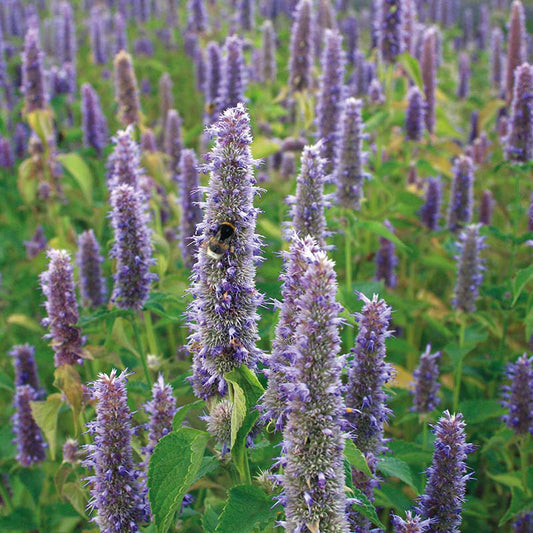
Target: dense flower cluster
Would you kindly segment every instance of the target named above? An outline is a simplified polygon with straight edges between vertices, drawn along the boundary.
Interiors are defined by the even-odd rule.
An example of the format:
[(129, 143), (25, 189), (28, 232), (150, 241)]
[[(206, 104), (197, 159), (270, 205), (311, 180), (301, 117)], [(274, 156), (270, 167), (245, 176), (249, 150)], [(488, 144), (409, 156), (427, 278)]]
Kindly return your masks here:
[(78, 239), (78, 251), (76, 259), (80, 273), (80, 288), (83, 300), (86, 306), (97, 307), (105, 304), (107, 291), (105, 279), (103, 278), (101, 265), (103, 258), (100, 254), (100, 246), (94, 234), (94, 230), (87, 230), (80, 235)]
[(441, 356), (441, 352), (431, 353), (431, 345), (428, 344), (426, 350), (420, 357), (418, 366), (413, 373), (414, 380), (412, 393), (413, 393), (413, 410), (420, 414), (430, 413), (440, 402), (438, 395), (440, 388), (438, 381), (439, 375), (439, 369), (438, 362)]
[(522, 435), (533, 434), (533, 357), (528, 357), (525, 353), (516, 362), (509, 365), (507, 371), (507, 376), (511, 381), (510, 385), (506, 385), (503, 390), (504, 394), (503, 406), (509, 411), (503, 417), (503, 421), (518, 434)]

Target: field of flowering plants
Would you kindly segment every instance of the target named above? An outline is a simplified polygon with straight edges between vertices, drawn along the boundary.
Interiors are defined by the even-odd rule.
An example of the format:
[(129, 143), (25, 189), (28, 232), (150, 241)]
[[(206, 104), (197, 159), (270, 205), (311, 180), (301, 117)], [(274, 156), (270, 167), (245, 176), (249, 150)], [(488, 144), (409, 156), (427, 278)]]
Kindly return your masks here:
[(533, 2), (521, 0), (1, 0), (0, 19), (0, 532), (199, 533), (533, 532), (533, 152)]

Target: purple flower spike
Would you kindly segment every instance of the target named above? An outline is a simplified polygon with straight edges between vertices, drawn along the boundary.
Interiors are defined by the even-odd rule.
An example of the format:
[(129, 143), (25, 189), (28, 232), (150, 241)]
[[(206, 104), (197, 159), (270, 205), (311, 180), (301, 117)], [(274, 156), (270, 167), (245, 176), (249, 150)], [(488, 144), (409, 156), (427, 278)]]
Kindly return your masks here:
[(102, 111), (98, 95), (94, 89), (89, 83), (84, 83), (81, 88), (82, 107), (81, 105), (82, 116), (83, 143), (85, 147), (90, 147), (94, 148), (100, 157), (104, 148), (108, 142), (108, 131), (106, 118)]
[(393, 514), (391, 519), (394, 529), (394, 533), (424, 533), (428, 531), (431, 523), (430, 520), (424, 520), (418, 515), (413, 516), (411, 511), (406, 511), (406, 516), (405, 520), (404, 520), (398, 516)]
[(312, 37), (314, 32), (314, 25), (313, 8), (311, 0), (299, 0), (294, 16), (294, 20), (291, 32), (289, 72), (289, 84), (291, 91), (301, 91), (309, 88), (312, 83), (313, 47)]
[(43, 69), (43, 53), (40, 47), (39, 40), (39, 32), (37, 28), (31, 27), (26, 33), (22, 58), (22, 89), (25, 99), (25, 112), (30, 113), (39, 109), (45, 109), (47, 106), (47, 96), (45, 90), (45, 83)]
[(286, 531), (317, 531), (344, 533), (349, 531), (345, 511), (346, 503), (343, 461), (344, 437), (341, 427), (341, 421), (345, 408), (341, 392), (341, 375), (343, 360), (338, 354), (340, 350), (339, 326), (341, 306), (335, 301), (337, 286), (333, 263), (322, 249), (314, 254), (311, 247), (302, 252), (309, 257), (309, 265), (301, 280), (302, 292), (297, 302), (299, 319), (294, 325), (294, 362), (291, 367), (295, 385), (290, 388), (288, 400), (289, 410), (287, 423), (283, 434), (284, 470), (282, 478), (284, 490), (283, 499), (286, 509)]
[(415, 0), (404, 0), (402, 6), (403, 10), (402, 17), (402, 26), (405, 51), (415, 57), (416, 32), (417, 20), (417, 8)]
[(35, 361), (35, 348), (26, 342), (26, 344), (13, 346), (12, 350), (8, 354), (13, 357), (13, 361), (15, 370), (15, 386), (29, 385), (35, 392), (38, 400), (43, 398), (44, 392), (41, 388), (39, 380), (37, 367)]
[(441, 356), (441, 352), (431, 353), (431, 345), (428, 344), (425, 351), (420, 357), (419, 363), (413, 374), (414, 380), (412, 392), (414, 405), (412, 410), (422, 415), (430, 412), (438, 406), (440, 402), (438, 395), (440, 388), (438, 381), (439, 375), (439, 369), (438, 362)]
[(379, 21), (378, 42), (380, 53), (383, 60), (389, 63), (393, 63), (398, 55), (404, 51), (405, 42), (403, 34), (404, 0), (381, 0), (379, 12)]
[(173, 89), (173, 84), (169, 72), (164, 72), (159, 80), (159, 98), (160, 120), (164, 139), (164, 137), (167, 127), (167, 121), (170, 110), (175, 108), (174, 104)]
[(406, 136), (408, 140), (420, 141), (422, 138), (425, 126), (425, 105), (424, 98), (418, 87), (414, 86), (409, 89), (408, 96), (408, 104), (406, 112), (405, 125)]
[(267, 20), (263, 23), (262, 30), (261, 64), (262, 76), (262, 80), (267, 83), (275, 82), (277, 73), (276, 56), (276, 37), (273, 25), (271, 20)]
[(465, 463), (468, 454), (474, 451), (475, 446), (466, 442), (465, 424), (461, 413), (452, 415), (446, 410), (434, 427), (435, 439), (432, 465), (427, 470), (427, 481), (425, 493), (420, 499), (417, 510), (423, 518), (431, 521), (428, 532), (435, 533), (447, 533), (458, 530), (461, 523), (461, 512), (466, 490), (466, 483), (472, 475), (467, 473), (467, 467)]
[(64, 250), (50, 249), (47, 255), (50, 260), (48, 270), (41, 274), (40, 279), (43, 292), (47, 300), (45, 306), (48, 316), (42, 322), (44, 326), (49, 327), (50, 333), (45, 337), (52, 339), (51, 345), (55, 353), (54, 360), (56, 366), (82, 364), (83, 340), (80, 329), (75, 326), (79, 319), (73, 276), (73, 271), (69, 254)]
[(533, 529), (533, 512), (526, 512), (518, 515), (517, 519), (513, 523), (513, 533), (530, 533)]
[[(387, 288), (395, 288), (397, 284), (397, 277), (395, 271), (398, 261), (396, 254), (396, 247), (393, 242), (383, 237), (379, 237), (380, 247), (376, 254), (376, 272), (375, 277), (376, 281), (383, 280)], [(385, 227), (390, 231), (394, 233), (394, 229), (387, 219), (384, 223)]]
[(504, 67), (503, 44), (503, 34), (500, 28), (493, 28), (491, 35), (491, 81), (499, 96), (502, 90), (504, 79)]
[(206, 71), (206, 101), (208, 112), (208, 122), (212, 123), (216, 117), (217, 100), (220, 89), (222, 61), (222, 54), (219, 45), (215, 41), (211, 41), (207, 44), (206, 57), (207, 66)]
[(133, 126), (129, 126), (126, 130), (119, 130), (116, 135), (112, 140), (115, 145), (114, 152), (108, 157), (108, 174), (109, 172), (108, 186), (111, 191), (117, 186), (125, 184), (130, 186), (136, 190), (139, 188), (139, 181), (141, 176), (140, 157), (140, 151), (139, 147), (132, 137)]
[(209, 157), (208, 170), (210, 174), (209, 186), (206, 190), (206, 198), (203, 222), (197, 226), (200, 234), (196, 237), (198, 255), (194, 268), (191, 292), (194, 298), (188, 313), (190, 332), (188, 349), (193, 353), (194, 361), (193, 389), (198, 397), (207, 398), (226, 393), (227, 387), (223, 377), (225, 373), (244, 364), (253, 369), (260, 353), (256, 346), (258, 316), (256, 311), (263, 298), (255, 288), (255, 273), (260, 251), (260, 237), (255, 233), (257, 210), (252, 203), (257, 192), (253, 170), (255, 162), (252, 158), (250, 147), (252, 140), (249, 116), (243, 104), (225, 111), (214, 126), (207, 130), (217, 138)]
[(196, 252), (194, 238), (197, 229), (197, 225), (202, 222), (202, 210), (200, 206), (202, 199), (199, 177), (197, 168), (198, 164), (194, 151), (189, 149), (182, 150), (179, 178), (179, 190), (181, 202), (180, 239), (181, 251), (184, 262), (189, 269), (193, 266), (196, 256)]
[(133, 432), (132, 423), (132, 414), (127, 404), (127, 396), (126, 385), (128, 373), (124, 371), (119, 376), (114, 368), (109, 375), (100, 374), (98, 380), (92, 384), (92, 394), (96, 402), (96, 420), (87, 424), (89, 434), (94, 435), (94, 443), (86, 446), (88, 456), (83, 464), (94, 471), (94, 475), (87, 478), (91, 488), (91, 498), (89, 508), (98, 512), (94, 519), (102, 533), (137, 533), (141, 524), (150, 520), (150, 514), (147, 499), (147, 491), (142, 474), (133, 462), (131, 440)]
[(13, 429), (15, 436), (14, 442), (17, 444), (17, 454), (16, 459), (22, 466), (27, 467), (40, 463), (46, 459), (46, 455), (45, 451), (46, 447), (41, 431), (37, 425), (32, 415), (30, 402), (38, 399), (35, 390), (29, 385), (20, 385), (16, 387), (14, 401), (15, 412), (13, 416)]
[(422, 43), (421, 69), (426, 105), (425, 121), (427, 129), (430, 133), (434, 133), (435, 119), (435, 111), (436, 99), (435, 95), (437, 80), (437, 28), (431, 27), (424, 32)]
[(279, 320), (277, 325), (270, 355), (267, 361), (268, 368), (265, 372), (268, 377), (268, 385), (262, 400), (261, 409), (266, 420), (273, 420), (277, 430), (282, 430), (286, 421), (288, 405), (287, 396), (291, 389), (290, 381), (292, 377), (291, 368), (294, 362), (295, 323), (300, 315), (300, 310), (297, 304), (304, 291), (302, 283), (303, 277), (309, 266), (311, 259), (317, 254), (320, 249), (315, 240), (308, 236), (304, 240), (293, 235), (289, 252), (284, 254), (284, 271), (280, 278), (282, 282), (282, 287), (281, 291), (283, 299), (280, 309)]
[(503, 387), (503, 405), (509, 412), (501, 418), (509, 428), (513, 429), (516, 434), (521, 435), (533, 434), (533, 357), (529, 357), (524, 353), (516, 362), (508, 365), (507, 372), (507, 376), (512, 383)]
[(425, 198), (425, 202), (420, 211), (420, 216), (422, 221), (427, 228), (433, 231), (438, 229), (440, 214), (440, 208), (442, 193), (441, 183), (439, 178), (430, 178), (427, 179), (427, 185)]
[(254, 0), (239, 0), (239, 9), (238, 9), (240, 25), (243, 31), (251, 31), (254, 26), (254, 16), (255, 12), (254, 5)]
[(108, 60), (108, 47), (106, 21), (107, 20), (108, 12), (103, 6), (98, 5), (91, 8), (90, 25), (90, 37), (92, 56), (95, 63), (101, 65), (105, 65)]
[(471, 73), (470, 63), (470, 59), (467, 53), (464, 52), (459, 55), (459, 80), (457, 90), (457, 97), (460, 99), (464, 99), (468, 97), (469, 91), (469, 85)]
[(80, 288), (84, 305), (90, 307), (98, 307), (102, 305), (106, 302), (106, 282), (102, 275), (102, 271), (101, 264), (104, 260), (100, 253), (100, 246), (96, 238), (92, 229), (82, 233), (78, 239), (78, 252), (76, 256), (76, 260), (80, 273)]
[(490, 190), (485, 190), (482, 195), (480, 208), (479, 215), (479, 222), (483, 225), (490, 226), (492, 222), (493, 209), (494, 203), (494, 198)]
[(218, 98), (218, 111), (221, 112), (228, 108), (236, 107), (238, 103), (243, 103), (246, 101), (244, 94), (247, 84), (245, 63), (243, 53), (243, 42), (241, 38), (235, 35), (227, 37), (224, 47), (224, 50)]
[(316, 111), (318, 130), (318, 139), (322, 141), (323, 156), (326, 160), (326, 171), (330, 172), (333, 167), (335, 153), (338, 140), (338, 127), (343, 105), (345, 62), (344, 53), (342, 49), (342, 37), (337, 31), (325, 30), (325, 44), (321, 60), (322, 66), (322, 74), (320, 82), (320, 95)]
[(528, 218), (527, 222), (528, 230), (529, 232), (533, 232), (533, 192), (530, 197), (530, 203), (528, 211)]
[(481, 250), (485, 248), (484, 241), (484, 237), (479, 235), (479, 225), (469, 225), (460, 234), (458, 243), (459, 255), (457, 258), (457, 275), (453, 305), (455, 309), (461, 310), (467, 313), (471, 313), (475, 311), (475, 302), (478, 296), (479, 288), (483, 279), (484, 261), (480, 256)]
[(509, 24), (508, 47), (506, 67), (506, 88), (507, 102), (510, 103), (514, 93), (514, 87), (516, 78), (515, 73), (516, 68), (523, 64), (527, 58), (526, 38), (525, 15), (524, 8), (521, 0), (514, 0), (511, 7), (511, 12)]
[(113, 277), (115, 282), (111, 299), (120, 309), (142, 309), (149, 295), (151, 283), (157, 279), (157, 275), (150, 273), (150, 266), (156, 263), (152, 256), (151, 233), (148, 227), (148, 216), (145, 210), (145, 203), (139, 191), (128, 185), (124, 184), (115, 187), (112, 191), (110, 200), (112, 207), (111, 217), (114, 234), (114, 242), (111, 255), (116, 261), (116, 273)]
[(68, 1), (63, 1), (60, 5), (60, 24), (61, 42), (62, 46), (59, 51), (59, 59), (61, 63), (69, 63), (74, 65), (76, 61), (77, 46), (76, 39), (76, 28), (72, 6)]
[(366, 160), (366, 152), (363, 152), (364, 127), (361, 113), (362, 101), (354, 98), (349, 98), (344, 101), (344, 107), (341, 119), (341, 129), (340, 138), (337, 144), (337, 150), (335, 162), (335, 174), (338, 187), (336, 197), (338, 204), (345, 208), (358, 210), (363, 196), (363, 186), (365, 179), (370, 179), (370, 174), (364, 171), (363, 166)]
[(204, 0), (189, 0), (187, 8), (188, 18), (188, 28), (195, 32), (204, 32), (207, 28), (208, 22), (207, 15), (204, 3)]
[(145, 129), (141, 135), (141, 151), (144, 153), (149, 152), (147, 153), (152, 153), (157, 152), (157, 146), (155, 136), (153, 130), (149, 129)]
[(505, 145), (506, 159), (518, 162), (525, 162), (533, 160), (533, 66), (525, 63), (515, 69), (515, 85), (511, 111), (511, 115), (509, 127), (509, 132), (505, 140)]
[(464, 225), (469, 224), (472, 218), (474, 171), (472, 159), (466, 156), (460, 156), (455, 163), (453, 171), (453, 178), (447, 216), (447, 227), (454, 232)]
[(117, 12), (114, 17), (114, 32), (115, 36), (114, 47), (114, 52), (116, 56), (121, 50), (128, 51), (128, 41), (126, 29), (126, 23), (123, 15), (119, 12)]
[(12, 168), (15, 162), (13, 150), (9, 139), (4, 137), (0, 137), (0, 168)]
[(289, 197), (288, 202), (292, 203), (291, 212), (292, 228), (301, 239), (309, 235), (315, 239), (320, 246), (324, 247), (327, 234), (324, 210), (327, 203), (324, 193), (325, 171), (325, 160), (322, 156), (322, 145), (318, 143), (312, 146), (305, 146), (301, 158), (301, 168), (297, 180), (296, 197)]
[(170, 384), (166, 384), (161, 373), (152, 388), (152, 399), (144, 405), (144, 411), (149, 415), (148, 430), (148, 443), (144, 450), (146, 464), (150, 457), (160, 439), (172, 431), (172, 423), (176, 410), (176, 399), (173, 394), (173, 389)]
[(179, 174), (179, 165), (183, 148), (182, 133), (182, 120), (177, 110), (170, 109), (167, 116), (166, 129), (164, 135), (164, 150), (170, 157), (170, 166), (171, 172), (174, 177)]
[(115, 90), (116, 100), (119, 106), (119, 119), (124, 126), (135, 124), (139, 121), (141, 111), (140, 106), (139, 93), (137, 81), (133, 67), (131, 56), (122, 49), (114, 58)]

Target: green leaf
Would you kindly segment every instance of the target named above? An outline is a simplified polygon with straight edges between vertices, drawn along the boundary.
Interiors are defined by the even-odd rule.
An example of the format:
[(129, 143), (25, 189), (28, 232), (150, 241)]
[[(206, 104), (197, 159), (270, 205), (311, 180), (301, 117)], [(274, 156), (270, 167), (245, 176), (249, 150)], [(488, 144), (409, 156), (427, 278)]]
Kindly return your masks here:
[(398, 63), (403, 67), (409, 76), (414, 82), (418, 87), (419, 89), (423, 90), (423, 84), (420, 67), (418, 60), (414, 57), (407, 53), (401, 53), (397, 58)]
[(19, 165), (18, 172), (17, 186), (20, 194), (25, 203), (31, 203), (35, 200), (39, 184), (34, 174), (34, 165), (32, 159), (28, 158)]
[(519, 271), (513, 279), (512, 283), (513, 291), (513, 295), (512, 308), (515, 305), (523, 290), (526, 285), (533, 277), (533, 265), (531, 265), (524, 269)]
[(211, 506), (208, 506), (202, 516), (202, 528), (205, 533), (215, 533), (215, 530), (219, 522), (219, 517), (217, 513)]
[(31, 409), (34, 420), (43, 432), (49, 444), (50, 454), (52, 460), (55, 460), (56, 447), (57, 441), (56, 437), (58, 416), (59, 411), (63, 403), (61, 398), (61, 394), (56, 393), (51, 395), (44, 401), (34, 401), (30, 402)]
[(383, 530), (387, 528), (383, 525), (380, 521), (378, 517), (374, 506), (367, 497), (360, 489), (354, 488), (353, 491), (353, 496), (356, 500), (356, 502), (352, 504), (352, 508), (356, 510), (371, 521), (375, 525)]
[(81, 487), (79, 483), (73, 482), (64, 483), (62, 496), (67, 499), (78, 513), (83, 517), (86, 518), (85, 510), (87, 503), (87, 499), (85, 491)]
[(521, 477), (519, 473), (515, 473), (491, 474), (489, 471), (488, 473), (487, 473), (489, 477), (497, 482), (512, 488), (522, 489), (522, 481)]
[(53, 135), (53, 113), (51, 109), (38, 109), (27, 114), (27, 119), (30, 126), (40, 139), (44, 146), (47, 147)]
[(511, 501), (509, 507), (506, 512), (500, 520), (498, 526), (501, 527), (508, 521), (513, 517), (520, 513), (525, 511), (529, 511), (533, 508), (533, 504), (530, 498), (521, 490), (512, 488), (511, 491), (512, 496)]
[(228, 384), (231, 399), (233, 403), (231, 435), (231, 453), (236, 467), (242, 479), (246, 479), (248, 472), (248, 463), (246, 455), (246, 438), (258, 419), (259, 413), (256, 408), (258, 401), (264, 390), (254, 373), (244, 365), (226, 374), (225, 378)]
[(80, 376), (78, 370), (72, 365), (64, 365), (57, 368), (54, 373), (54, 386), (61, 390), (67, 399), (68, 403), (73, 411), (75, 423), (78, 423), (83, 397), (83, 391)]
[(260, 159), (265, 158), (276, 153), (280, 151), (280, 147), (279, 143), (273, 141), (265, 137), (256, 137), (252, 143), (251, 146), (252, 155), (254, 159)]
[(363, 229), (367, 230), (377, 235), (393, 242), (397, 246), (404, 251), (410, 251), (409, 247), (402, 242), (395, 234), (388, 229), (381, 223), (376, 221), (368, 220), (356, 220), (356, 226)]
[(190, 411), (196, 408), (199, 408), (205, 405), (203, 400), (197, 400), (191, 403), (181, 406), (177, 411), (174, 416), (172, 424), (173, 430), (178, 430), (182, 425), (186, 417)]
[(78, 153), (68, 153), (66, 154), (57, 154), (57, 159), (78, 184), (87, 202), (92, 203), (92, 196), (93, 178), (90, 169)]
[(22, 483), (27, 489), (36, 505), (38, 505), (40, 497), (42, 493), (43, 484), (46, 476), (44, 470), (30, 469), (25, 468), (18, 471), (18, 476)]
[(262, 532), (268, 526), (273, 526), (277, 514), (276, 510), (272, 509), (272, 498), (260, 488), (254, 485), (240, 485), (230, 489), (227, 501), (219, 520), (215, 533), (249, 533), (260, 527)]
[(483, 399), (479, 399), (477, 400), (467, 400), (459, 403), (459, 410), (463, 415), (468, 425), (480, 423), (493, 418), (499, 418), (505, 411), (505, 409), (501, 407), (501, 402), (497, 400)]
[(158, 532), (166, 532), (172, 524), (173, 517), (180, 506), (184, 496), (195, 478), (200, 468), (205, 448), (209, 439), (209, 434), (196, 429), (183, 427), (163, 437), (157, 445), (150, 459), (148, 474), (149, 497), (151, 506)]
[(0, 531), (6, 532), (9, 531), (26, 531), (37, 530), (38, 526), (32, 510), (25, 508), (17, 508), (12, 513), (7, 516), (0, 516)]
[(220, 462), (217, 458), (213, 456), (203, 457), (200, 468), (197, 472), (191, 484), (193, 484), (197, 481), (201, 479), (205, 476), (213, 472), (217, 469), (220, 464)]
[(351, 466), (369, 476), (373, 476), (369, 468), (365, 458), (362, 453), (350, 439), (346, 439), (345, 444), (344, 456)]
[(380, 472), (387, 476), (396, 477), (414, 489), (414, 490), (418, 495), (418, 489), (413, 479), (411, 471), (407, 463), (400, 459), (393, 457), (387, 456), (380, 459), (377, 467)]

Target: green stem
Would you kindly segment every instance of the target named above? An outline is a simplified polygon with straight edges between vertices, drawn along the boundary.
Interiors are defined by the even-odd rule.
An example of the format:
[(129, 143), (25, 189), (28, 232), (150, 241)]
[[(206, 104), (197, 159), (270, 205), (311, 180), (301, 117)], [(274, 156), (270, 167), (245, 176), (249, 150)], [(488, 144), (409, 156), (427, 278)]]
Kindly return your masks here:
[(143, 315), (144, 317), (145, 327), (147, 335), (148, 343), (150, 351), (153, 355), (159, 355), (159, 352), (156, 337), (154, 332), (152, 320), (150, 311), (144, 311)]
[[(453, 399), (453, 411), (457, 412), (459, 400), (460, 391), (462, 374), (463, 364), (463, 358), (462, 355), (457, 366), (455, 383)], [(459, 348), (462, 349), (464, 345), (464, 341), (466, 325), (466, 317), (463, 312), (460, 317), (459, 344)]]
[(427, 421), (425, 417), (424, 416), (421, 420), (421, 421), (423, 425), (422, 440), (422, 448), (425, 452), (427, 446), (428, 436), (428, 426)]
[(6, 514), (10, 514), (13, 510), (13, 506), (11, 500), (11, 498), (8, 491), (4, 485), (4, 481), (0, 482), (0, 495), (4, 504), (6, 512)]
[(147, 355), (143, 347), (140, 335), (139, 327), (140, 315), (134, 315), (132, 322), (133, 331), (136, 343), (139, 351), (139, 355), (147, 383), (151, 387), (152, 385), (152, 380), (149, 369), (147, 363)]
[(517, 446), (519, 451), (521, 468), (522, 480), (523, 487), (526, 494), (531, 494), (531, 489), (528, 485), (528, 475), (527, 475), (529, 467), (528, 456), (526, 449), (526, 442), (527, 436), (523, 436), (517, 443)]

